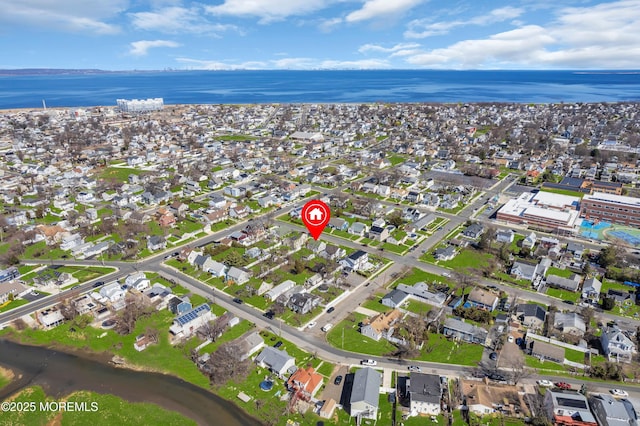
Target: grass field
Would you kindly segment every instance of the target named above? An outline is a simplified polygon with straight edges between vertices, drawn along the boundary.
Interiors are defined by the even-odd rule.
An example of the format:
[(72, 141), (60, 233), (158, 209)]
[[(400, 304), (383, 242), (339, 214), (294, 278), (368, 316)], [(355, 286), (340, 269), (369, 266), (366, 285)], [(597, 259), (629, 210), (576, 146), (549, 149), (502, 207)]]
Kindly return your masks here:
[(424, 282), (428, 284), (435, 282), (440, 282), (449, 285), (451, 283), (448, 278), (421, 270), (417, 268), (413, 268), (406, 276), (398, 278), (396, 282), (411, 285), (415, 284), (419, 282)]
[(27, 300), (21, 299), (17, 299), (15, 300), (5, 304), (0, 305), (0, 312), (5, 312), (18, 307), (26, 304), (29, 303)]
[(537, 358), (529, 355), (525, 355), (525, 362), (526, 366), (534, 368), (550, 370), (566, 371), (565, 366), (549, 361), (542, 362)]
[(327, 341), (334, 347), (358, 353), (381, 356), (395, 350), (395, 346), (383, 339), (376, 341), (360, 334), (358, 324), (360, 322), (367, 318), (365, 315), (354, 313), (356, 321), (352, 322), (348, 320), (344, 320), (334, 326), (334, 328), (327, 333)]
[(391, 309), (390, 308), (380, 303), (381, 298), (379, 296), (375, 296), (375, 299), (367, 300), (361, 305), (364, 308), (370, 309), (374, 311), (381, 312), (386, 312)]
[(567, 269), (562, 269), (555, 267), (549, 267), (547, 271), (547, 276), (552, 275), (554, 275), (566, 278), (570, 278), (574, 274), (571, 270)]
[(424, 361), (437, 362), (450, 364), (467, 365), (477, 365), (482, 358), (483, 346), (481, 345), (455, 342), (448, 339), (444, 336), (439, 334), (429, 333), (429, 341), (425, 344), (421, 354), (418, 359)]
[(585, 363), (585, 354), (582, 352), (570, 349), (565, 349), (565, 358), (570, 361), (578, 363)]
[(487, 265), (492, 255), (488, 253), (484, 253), (470, 248), (464, 248), (452, 260), (439, 262), (440, 266), (446, 267), (463, 272), (469, 268), (479, 269)]
[(81, 426), (95, 424), (98, 418), (100, 425), (107, 425), (146, 424), (187, 425), (196, 425), (196, 422), (178, 413), (164, 409), (158, 405), (147, 403), (131, 403), (113, 395), (83, 391), (75, 392), (63, 398), (57, 399), (49, 397), (45, 394), (42, 388), (38, 386), (23, 389), (15, 398), (14, 402), (35, 402), (39, 408), (40, 403), (65, 401), (82, 403), (86, 403), (90, 409), (93, 403), (97, 404), (97, 413), (90, 410), (82, 411), (52, 411), (42, 410), (5, 412), (2, 416), (2, 424), (11, 425), (30, 425), (61, 424), (75, 426)]
[(144, 171), (137, 169), (133, 168), (115, 167), (109, 167), (100, 172), (100, 178), (107, 180), (114, 179), (120, 182), (128, 182), (128, 176), (132, 174), (136, 175), (140, 175)]
[(577, 302), (580, 297), (580, 293), (574, 292), (568, 290), (564, 290), (553, 288), (549, 288), (545, 291), (547, 295), (558, 298), (562, 300), (569, 300), (575, 302)]

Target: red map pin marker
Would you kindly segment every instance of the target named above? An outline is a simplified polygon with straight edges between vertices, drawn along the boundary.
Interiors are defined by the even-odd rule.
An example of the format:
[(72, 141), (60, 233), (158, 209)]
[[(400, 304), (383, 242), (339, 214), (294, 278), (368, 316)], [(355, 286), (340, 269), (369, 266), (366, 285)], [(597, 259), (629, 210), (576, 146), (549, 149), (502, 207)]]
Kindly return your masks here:
[(301, 212), (301, 218), (312, 236), (317, 241), (326, 226), (329, 222), (330, 218), (330, 209), (324, 202), (317, 200), (311, 200), (305, 204)]

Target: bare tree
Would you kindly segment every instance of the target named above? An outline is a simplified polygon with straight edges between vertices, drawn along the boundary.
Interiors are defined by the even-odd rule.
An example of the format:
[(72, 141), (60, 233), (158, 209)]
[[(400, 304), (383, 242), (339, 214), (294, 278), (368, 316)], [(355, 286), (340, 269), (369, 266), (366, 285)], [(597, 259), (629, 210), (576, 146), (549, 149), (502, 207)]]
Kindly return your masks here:
[(201, 330), (206, 337), (212, 341), (215, 342), (219, 336), (223, 333), (226, 327), (226, 323), (222, 321), (216, 320), (218, 321), (211, 321), (204, 325)]
[(237, 353), (235, 353), (233, 347), (228, 344), (222, 344), (215, 352), (211, 354), (210, 358), (207, 362), (206, 367), (210, 380), (213, 385), (222, 385), (232, 378), (237, 382), (244, 381), (251, 370), (251, 361), (248, 359), (240, 360)]

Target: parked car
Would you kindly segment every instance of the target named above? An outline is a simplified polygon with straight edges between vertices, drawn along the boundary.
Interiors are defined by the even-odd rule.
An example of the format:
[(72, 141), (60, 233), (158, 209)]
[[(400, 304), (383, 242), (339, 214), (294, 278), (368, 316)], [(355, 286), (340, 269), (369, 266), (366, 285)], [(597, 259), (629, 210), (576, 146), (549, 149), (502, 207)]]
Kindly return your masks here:
[(495, 352), (492, 352), (489, 356), (490, 360), (494, 360), (493, 361), (497, 360), (498, 356), (499, 355)]
[(421, 372), (421, 368), (418, 366), (413, 366), (413, 365), (408, 367), (409, 371), (414, 372)]
[(343, 376), (341, 375), (339, 375), (335, 378), (334, 383), (336, 385), (340, 385), (343, 379)]
[(514, 341), (514, 337), (511, 335), (509, 335), (507, 340), (508, 340), (509, 343), (513, 343)]
[(318, 324), (314, 321), (313, 321), (309, 323), (307, 327), (309, 328), (313, 328)]
[(234, 298), (233, 301), (234, 302), (238, 304), (242, 304), (243, 302), (243, 300), (239, 298)]
[(334, 308), (333, 306), (327, 309), (327, 313), (331, 313), (335, 310), (335, 306)]
[(278, 341), (274, 346), (274, 348), (278, 348), (282, 346), (283, 344), (283, 342), (282, 341)]
[(264, 316), (269, 319), (273, 319), (275, 317), (275, 313), (272, 311), (269, 311), (265, 312)]
[(610, 389), (610, 391), (609, 392), (616, 397), (628, 397), (628, 392), (620, 389)]
[(571, 385), (565, 382), (557, 382), (556, 381), (555, 386), (561, 389), (571, 389)]
[(103, 281), (99, 281), (93, 284), (93, 288), (96, 288), (101, 286), (105, 284), (104, 283)]
[(361, 361), (361, 365), (374, 366), (378, 365), (376, 364), (378, 363), (374, 360), (369, 359), (365, 359)]
[(552, 387), (555, 385), (550, 380), (542, 379), (537, 381), (537, 384), (542, 387)]
[(327, 323), (326, 325), (321, 328), (321, 329), (323, 332), (327, 332), (332, 328), (332, 324), (331, 323)]
[(575, 305), (575, 302), (574, 302), (570, 300), (563, 300), (563, 303), (570, 305)]

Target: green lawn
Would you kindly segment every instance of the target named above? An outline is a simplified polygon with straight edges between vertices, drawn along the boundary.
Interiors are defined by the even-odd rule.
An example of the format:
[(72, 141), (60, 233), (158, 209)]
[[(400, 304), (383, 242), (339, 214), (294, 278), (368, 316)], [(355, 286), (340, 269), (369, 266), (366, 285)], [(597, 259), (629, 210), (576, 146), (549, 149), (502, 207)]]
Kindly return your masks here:
[(54, 424), (75, 425), (82, 426), (95, 423), (99, 417), (99, 425), (119, 425), (140, 423), (143, 419), (144, 424), (191, 425), (196, 425), (196, 422), (176, 412), (167, 410), (158, 405), (150, 403), (132, 403), (113, 395), (84, 391), (75, 392), (65, 397), (58, 399), (47, 396), (41, 387), (35, 386), (23, 389), (13, 400), (19, 402), (35, 402), (39, 408), (41, 403), (60, 401), (86, 403), (90, 409), (93, 403), (97, 405), (98, 411), (94, 412), (90, 410), (82, 411), (48, 411), (44, 410), (3, 412), (2, 424), (20, 424), (25, 425)]
[[(452, 284), (447, 278), (440, 275), (430, 273), (417, 268), (413, 268), (407, 275), (403, 277), (399, 277), (396, 282), (401, 283), (408, 285), (412, 285), (420, 282), (424, 282), (430, 285), (434, 282), (438, 282), (446, 284)], [(396, 286), (394, 283), (394, 287)]]
[(580, 363), (585, 363), (585, 354), (582, 352), (576, 350), (570, 349), (566, 349), (565, 347), (565, 359), (566, 359), (573, 362)]
[(401, 254), (405, 253), (408, 249), (408, 247), (403, 245), (397, 245), (385, 242), (382, 246), (384, 250), (390, 251), (397, 254)]
[(405, 306), (402, 307), (410, 312), (412, 312), (420, 315), (424, 315), (432, 309), (432, 306), (422, 302), (412, 299), (408, 299)]
[(219, 136), (214, 137), (216, 140), (225, 141), (238, 141), (253, 140), (257, 139), (256, 137), (248, 135), (223, 135)]
[(365, 315), (354, 313), (355, 323), (348, 320), (344, 320), (334, 326), (326, 335), (327, 340), (332, 346), (353, 352), (379, 356), (386, 354), (395, 350), (395, 346), (383, 339), (377, 342), (359, 333), (358, 323), (367, 318)]
[(114, 179), (120, 182), (127, 182), (129, 174), (139, 175), (144, 172), (141, 170), (132, 168), (116, 167), (108, 167), (100, 173), (100, 178), (107, 180)]
[(369, 299), (360, 305), (364, 308), (370, 309), (374, 311), (381, 312), (386, 312), (390, 310), (390, 308), (380, 303), (381, 298), (379, 296), (375, 296), (375, 299)]
[(1, 305), (0, 312), (5, 312), (18, 307), (29, 303), (29, 301), (22, 299), (14, 299), (16, 300), (12, 301), (5, 305)]
[(439, 262), (439, 266), (447, 267), (457, 271), (465, 272), (466, 268), (471, 268), (480, 269), (488, 264), (488, 260), (492, 257), (491, 254), (482, 252), (471, 248), (464, 248), (452, 260)]
[(394, 155), (387, 158), (391, 163), (393, 167), (405, 161), (405, 158), (399, 155)]
[(335, 366), (334, 364), (325, 361), (318, 367), (317, 372), (328, 378), (330, 378)]
[[(58, 345), (65, 347), (82, 348), (97, 352), (106, 352), (121, 355), (131, 364), (174, 375), (192, 383), (205, 388), (209, 387), (209, 381), (188, 358), (188, 349), (198, 344), (197, 340), (193, 339), (182, 348), (170, 345), (167, 331), (174, 317), (168, 310), (155, 312), (150, 316), (139, 320), (133, 333), (124, 337), (111, 330), (106, 331), (89, 327), (70, 332), (70, 324), (66, 323), (51, 330), (39, 330), (27, 329), (21, 332), (16, 332), (9, 328), (5, 329), (2, 333), (11, 333), (23, 343), (42, 345)], [(143, 352), (136, 351), (133, 346), (136, 336), (145, 332), (148, 326), (159, 330), (160, 343), (149, 347)], [(197, 298), (194, 294), (191, 299), (195, 306), (205, 298)]]
[(554, 275), (566, 278), (570, 278), (574, 274), (571, 270), (567, 269), (562, 269), (555, 267), (549, 267), (547, 271), (547, 275), (545, 276)]
[(576, 303), (580, 297), (580, 293), (574, 292), (568, 290), (564, 290), (553, 288), (549, 288), (545, 291), (547, 295), (558, 298), (562, 300), (570, 300)]
[(425, 345), (418, 359), (424, 361), (437, 362), (449, 364), (468, 365), (476, 366), (481, 359), (483, 351), (483, 346), (474, 344), (455, 342), (448, 339), (441, 334), (429, 333), (429, 340)]
[(574, 191), (561, 189), (551, 188), (545, 188), (541, 191), (543, 192), (547, 192), (557, 194), (570, 196), (577, 197), (581, 199), (585, 194), (581, 192)]
[(546, 361), (542, 362), (537, 358), (529, 355), (525, 355), (525, 362), (526, 366), (539, 369), (555, 370), (560, 371), (566, 371), (565, 366), (550, 361)]

